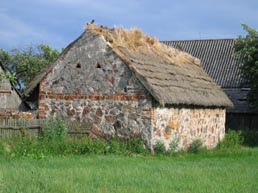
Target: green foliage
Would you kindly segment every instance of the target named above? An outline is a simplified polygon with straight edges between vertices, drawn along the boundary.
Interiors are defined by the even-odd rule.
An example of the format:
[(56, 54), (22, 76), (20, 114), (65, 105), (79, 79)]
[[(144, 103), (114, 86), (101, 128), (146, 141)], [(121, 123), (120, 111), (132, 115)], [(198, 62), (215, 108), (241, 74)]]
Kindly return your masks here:
[(225, 138), (221, 141), (219, 143), (217, 147), (220, 149), (232, 148), (236, 148), (240, 147), (243, 143), (243, 139), (244, 140), (241, 134), (241, 131), (230, 130), (229, 129), (225, 135)]
[(12, 74), (16, 74), (17, 82), (16, 80), (17, 85), (21, 90), (23, 86), (23, 85), (27, 85), (36, 75), (50, 63), (55, 61), (58, 57), (60, 54), (58, 50), (54, 49), (47, 45), (40, 45), (36, 46), (31, 46), (26, 49), (14, 49), (9, 52), (6, 51), (2, 49), (0, 49), (0, 59), (5, 66), (11, 73)]
[(179, 150), (179, 145), (180, 139), (178, 138), (174, 138), (174, 141), (173, 139), (169, 145), (169, 148), (168, 153), (172, 155), (178, 152)]
[(154, 152), (159, 155), (165, 155), (167, 153), (166, 148), (164, 144), (165, 143), (163, 143), (159, 141), (159, 142), (156, 143), (154, 147)]
[(11, 157), (28, 157), (37, 158), (39, 159), (44, 157), (44, 155), (41, 149), (41, 147), (39, 143), (34, 139), (30, 139), (26, 136), (20, 136), (22, 135), (14, 137), (10, 140), (2, 140), (0, 144), (0, 149), (2, 149), (2, 151), (0, 154), (7, 155), (8, 155)]
[(125, 143), (120, 143), (122, 142), (118, 139), (114, 138), (115, 139), (110, 140), (109, 144), (110, 146), (110, 153), (119, 154), (123, 153), (127, 151), (127, 148)]
[(149, 153), (149, 152), (148, 148), (146, 148), (144, 143), (142, 139), (138, 138), (133, 138), (127, 141), (127, 147), (128, 151), (133, 153), (140, 154), (145, 154)]
[(190, 153), (195, 153), (193, 154), (199, 153), (205, 150), (205, 147), (204, 149), (203, 144), (201, 140), (199, 139), (195, 140), (190, 144), (190, 145), (188, 149), (189, 154)]
[(68, 129), (65, 123), (65, 121), (59, 116), (55, 118), (48, 121), (43, 127), (43, 138), (44, 140), (53, 141), (64, 141), (67, 137)]
[(242, 74), (246, 81), (247, 82), (245, 83), (251, 87), (251, 91), (249, 92), (248, 99), (251, 104), (256, 108), (258, 109), (258, 30), (251, 28), (248, 26), (244, 24), (242, 24), (243, 28), (247, 33), (246, 37), (244, 37), (240, 36), (237, 40), (235, 46), (236, 55), (243, 59), (243, 61)]
[(93, 139), (87, 136), (77, 139), (73, 140), (68, 137), (67, 132), (67, 128), (65, 123), (59, 116), (55, 119), (50, 120), (43, 128), (43, 134), (36, 138), (29, 138), (29, 135), (26, 134), (26, 129), (17, 137), (0, 142), (0, 154), (4, 154), (8, 155), (12, 157), (30, 157), (39, 159), (43, 158), (47, 155), (67, 155), (72, 154), (76, 155), (93, 154), (145, 154), (149, 151), (144, 147), (143, 141), (139, 139), (133, 139), (127, 140), (114, 138), (108, 141), (99, 139)]
[(10, 82), (14, 84), (16, 84), (16, 74), (15, 73), (11, 74), (10, 72), (3, 72), (1, 73), (0, 74), (0, 81), (1, 83), (4, 78), (5, 78)]

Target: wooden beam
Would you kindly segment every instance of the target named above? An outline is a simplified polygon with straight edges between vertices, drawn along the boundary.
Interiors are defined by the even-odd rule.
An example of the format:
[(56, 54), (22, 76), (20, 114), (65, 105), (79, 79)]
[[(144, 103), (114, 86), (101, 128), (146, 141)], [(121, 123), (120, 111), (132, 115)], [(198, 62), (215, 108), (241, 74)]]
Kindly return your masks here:
[(10, 94), (13, 92), (9, 90), (0, 90), (0, 95), (2, 93), (3, 94), (7, 94), (5, 93)]

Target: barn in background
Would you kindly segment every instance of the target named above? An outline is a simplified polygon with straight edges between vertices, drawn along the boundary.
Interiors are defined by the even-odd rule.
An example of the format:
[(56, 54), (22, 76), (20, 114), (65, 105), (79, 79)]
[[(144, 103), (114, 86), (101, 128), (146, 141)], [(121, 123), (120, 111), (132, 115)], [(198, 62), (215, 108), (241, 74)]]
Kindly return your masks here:
[(10, 82), (6, 76), (6, 71), (3, 65), (0, 60), (0, 118), (10, 118), (13, 116), (12, 115), (20, 113), (18, 112), (23, 109), (23, 104), (22, 102), (20, 93), (16, 90), (15, 86), (11, 83)]
[(250, 105), (247, 100), (247, 95), (250, 89), (245, 83), (243, 78), (241, 75), (241, 67), (242, 65), (241, 58), (237, 58), (234, 54), (234, 49), (235, 39), (210, 39), (206, 40), (190, 40), (168, 41), (163, 41), (162, 43), (175, 48), (186, 52), (200, 59), (204, 69), (218, 85), (220, 85), (224, 91), (233, 103), (235, 108), (228, 108), (226, 116), (226, 129), (237, 129), (258, 130), (258, 112), (253, 109)]

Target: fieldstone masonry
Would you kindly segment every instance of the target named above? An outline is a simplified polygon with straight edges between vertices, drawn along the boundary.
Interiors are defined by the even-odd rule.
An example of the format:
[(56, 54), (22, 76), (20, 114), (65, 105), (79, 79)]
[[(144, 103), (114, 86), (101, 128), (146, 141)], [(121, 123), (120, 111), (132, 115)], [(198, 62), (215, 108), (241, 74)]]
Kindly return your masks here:
[[(70, 96), (62, 99), (57, 97), (53, 98), (45, 98), (40, 104), (40, 114), (41, 118), (54, 117), (58, 114), (68, 118), (73, 121), (83, 122), (88, 123), (92, 123), (91, 131), (91, 135), (98, 137), (108, 138), (117, 136), (122, 138), (141, 137), (145, 139), (151, 139), (151, 118), (152, 102), (142, 96), (113, 96), (113, 99), (109, 99), (112, 97), (89, 96), (85, 96), (83, 100), (82, 94), (75, 96)], [(102, 99), (104, 98), (110, 98), (108, 99)], [(149, 140), (146, 141), (149, 143)]]
[(152, 139), (154, 144), (160, 141), (165, 144), (167, 148), (172, 141), (178, 141), (179, 149), (187, 149), (193, 140), (200, 139), (207, 148), (213, 148), (217, 145), (218, 141), (224, 139), (225, 129), (225, 109), (212, 109), (194, 108), (196, 109), (188, 108), (156, 108), (154, 115), (154, 134)]

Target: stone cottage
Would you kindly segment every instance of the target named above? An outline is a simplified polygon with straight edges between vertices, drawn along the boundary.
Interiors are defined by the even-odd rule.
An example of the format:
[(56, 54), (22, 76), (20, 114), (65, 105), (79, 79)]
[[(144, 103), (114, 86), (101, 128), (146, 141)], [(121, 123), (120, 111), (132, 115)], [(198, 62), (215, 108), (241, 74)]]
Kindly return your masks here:
[(92, 123), (91, 134), (101, 137), (128, 137), (141, 136), (149, 147), (161, 140), (167, 147), (172, 141), (177, 140), (181, 148), (187, 148), (192, 141), (200, 138), (207, 147), (212, 148), (224, 137), (225, 125), (225, 108), (233, 105), (223, 92), (204, 71), (198, 59), (188, 54), (160, 43), (155, 39), (143, 34), (138, 29), (128, 30), (116, 28), (110, 29), (106, 27), (89, 24), (83, 34), (66, 48), (57, 61), (51, 64), (30, 83), (25, 93), (28, 101), (37, 104), (39, 118), (48, 118), (60, 114), (74, 121)]
[(6, 72), (7, 72), (0, 60), (0, 118), (12, 117), (13, 114), (17, 114), (22, 108), (23, 106), (20, 93), (16, 90), (15, 86), (8, 80), (6, 76)]

